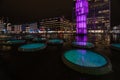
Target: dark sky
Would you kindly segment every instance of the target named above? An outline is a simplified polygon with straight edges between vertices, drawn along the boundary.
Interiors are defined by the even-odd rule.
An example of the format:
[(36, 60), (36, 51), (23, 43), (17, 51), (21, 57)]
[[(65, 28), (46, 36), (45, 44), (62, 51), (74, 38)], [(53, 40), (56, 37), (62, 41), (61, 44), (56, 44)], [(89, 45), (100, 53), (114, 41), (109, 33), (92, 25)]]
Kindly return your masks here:
[(120, 0), (111, 0), (111, 24), (112, 26), (117, 25), (119, 25), (120, 23)]
[[(72, 12), (73, 0), (0, 0), (0, 16), (6, 16), (10, 17), (13, 21), (13, 22), (18, 23), (26, 22), (37, 21), (39, 19), (41, 19), (49, 17), (61, 16), (63, 15), (68, 18), (72, 18)], [(119, 2), (120, 4), (120, 0), (112, 0), (111, 3), (111, 17), (112, 25), (116, 25), (120, 23), (120, 9), (119, 9), (120, 7)]]
[(18, 22), (24, 21), (22, 22), (26, 21), (28, 22), (34, 20), (32, 21), (48, 17), (52, 17), (65, 15), (66, 17), (71, 18), (72, 12), (72, 0), (0, 0), (0, 10), (1, 8), (0, 15), (3, 16), (1, 15), (11, 17), (14, 19), (16, 19), (15, 22), (19, 21)]

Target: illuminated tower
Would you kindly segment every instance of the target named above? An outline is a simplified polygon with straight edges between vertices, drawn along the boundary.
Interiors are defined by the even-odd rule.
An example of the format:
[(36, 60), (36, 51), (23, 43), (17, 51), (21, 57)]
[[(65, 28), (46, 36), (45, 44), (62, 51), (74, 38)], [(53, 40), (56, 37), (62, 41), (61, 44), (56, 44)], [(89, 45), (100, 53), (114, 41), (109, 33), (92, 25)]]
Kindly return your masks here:
[(76, 30), (77, 34), (87, 34), (87, 21), (88, 7), (88, 0), (76, 0), (75, 6), (75, 10), (76, 14), (75, 12), (76, 18)]

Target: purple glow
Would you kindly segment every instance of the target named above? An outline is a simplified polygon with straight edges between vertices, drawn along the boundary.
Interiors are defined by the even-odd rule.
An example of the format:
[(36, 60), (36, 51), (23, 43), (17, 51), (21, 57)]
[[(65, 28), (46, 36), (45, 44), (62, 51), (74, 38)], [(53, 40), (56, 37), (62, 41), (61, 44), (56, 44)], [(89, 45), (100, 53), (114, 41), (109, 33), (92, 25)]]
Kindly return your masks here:
[(85, 35), (83, 36), (76, 36), (76, 41), (77, 41), (79, 45), (85, 46), (87, 43), (87, 36)]
[(86, 34), (87, 32), (87, 21), (88, 7), (88, 1), (86, 0), (76, 0), (76, 6), (75, 4), (76, 12), (76, 27), (77, 29), (76, 30), (77, 34)]
[(85, 35), (83, 36), (76, 36), (76, 41), (79, 42), (87, 42), (87, 36)]

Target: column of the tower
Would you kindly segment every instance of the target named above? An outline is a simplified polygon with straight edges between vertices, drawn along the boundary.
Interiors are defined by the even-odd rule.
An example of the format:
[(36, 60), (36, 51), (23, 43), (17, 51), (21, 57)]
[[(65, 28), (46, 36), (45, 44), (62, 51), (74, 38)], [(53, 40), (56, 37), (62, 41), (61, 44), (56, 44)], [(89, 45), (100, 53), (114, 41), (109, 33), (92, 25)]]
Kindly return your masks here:
[(87, 34), (87, 21), (88, 7), (88, 0), (76, 0), (75, 6), (76, 18), (76, 30), (77, 34)]

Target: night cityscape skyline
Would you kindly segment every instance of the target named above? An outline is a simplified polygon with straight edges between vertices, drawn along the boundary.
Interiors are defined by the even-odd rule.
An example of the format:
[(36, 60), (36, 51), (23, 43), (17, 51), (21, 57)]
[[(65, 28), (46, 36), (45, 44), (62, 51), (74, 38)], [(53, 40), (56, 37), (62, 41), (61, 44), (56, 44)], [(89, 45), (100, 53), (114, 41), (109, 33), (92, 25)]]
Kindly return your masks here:
[[(21, 23), (32, 22), (47, 18), (54, 17), (64, 16), (68, 19), (72, 21), (73, 5), (73, 0), (65, 1), (64, 0), (56, 1), (55, 0), (47, 1), (41, 0), (43, 1), (36, 0), (32, 1), (24, 0), (19, 1), (11, 0), (12, 1), (6, 0), (1, 0), (0, 5), (1, 12), (0, 15), (1, 16), (9, 17), (11, 22), (14, 23)], [(120, 7), (118, 3), (120, 2), (119, 0), (111, 0), (111, 26), (119, 25), (120, 21), (120, 11), (119, 11), (116, 9)]]
[(114, 80), (119, 79), (120, 67), (120, 36), (120, 9), (119, 11), (120, 5), (119, 6), (120, 0), (0, 0), (0, 58), (0, 76), (1, 74), (0, 80), (33, 80), (37, 79), (42, 80), (40, 79), (49, 80)]

